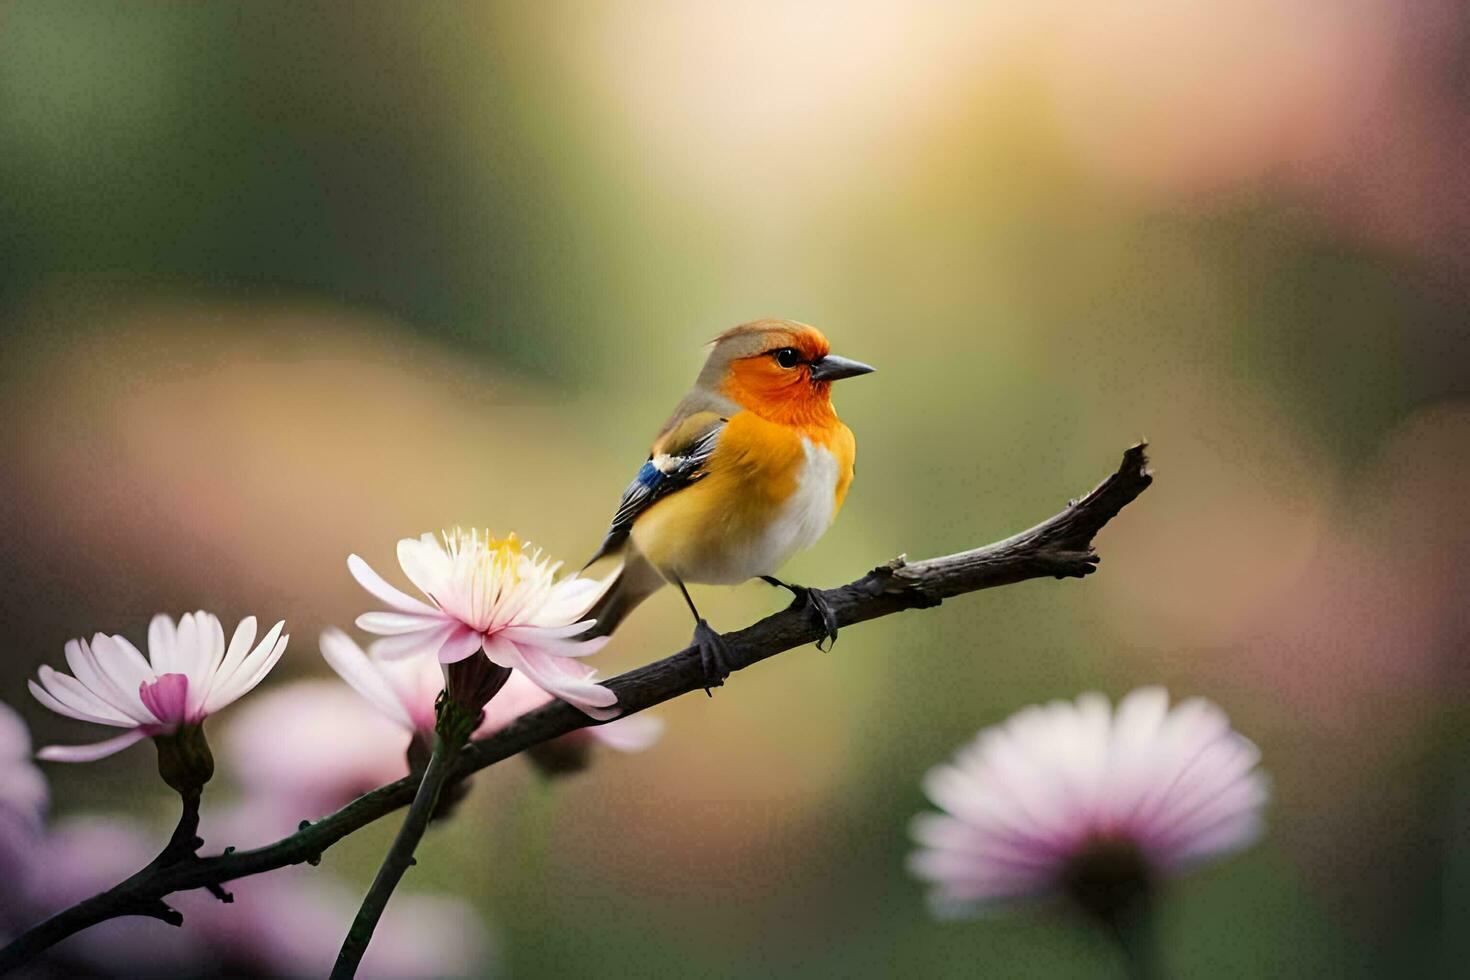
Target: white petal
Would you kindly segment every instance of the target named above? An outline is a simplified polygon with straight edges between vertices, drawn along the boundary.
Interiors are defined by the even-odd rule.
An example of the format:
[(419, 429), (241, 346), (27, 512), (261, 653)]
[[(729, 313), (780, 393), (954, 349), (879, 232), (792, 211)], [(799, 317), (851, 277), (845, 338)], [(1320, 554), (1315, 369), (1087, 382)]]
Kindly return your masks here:
[(285, 650), (289, 639), (289, 635), (282, 635), (285, 621), (278, 621), (266, 634), (253, 650), (244, 658), (234, 674), (227, 678), (221, 675), (205, 700), (202, 710), (205, 715), (215, 713), (244, 695), (257, 686), (277, 663)]
[(156, 673), (167, 672), (167, 668), (159, 669), (159, 664), (173, 664), (174, 650), (177, 643), (177, 628), (172, 618), (161, 613), (154, 616), (150, 622), (148, 639), (149, 649), (149, 661)]
[(146, 658), (131, 642), (121, 635), (113, 635), (106, 638), (109, 642), (93, 646), (93, 655), (100, 668), (115, 678), (121, 688), (129, 693), (130, 698), (136, 697), (140, 684), (157, 679)]
[(61, 702), (32, 679), (28, 684), (29, 689), (35, 698), (53, 712), (82, 721), (116, 727), (131, 727), (134, 723), (128, 720), (105, 717), (79, 710)]
[(238, 698), (237, 688), (247, 681), (260, 656), (268, 656), (274, 649), (284, 625), (283, 621), (278, 622), (252, 648), (250, 644), (255, 639), (256, 625), (254, 617), (248, 617), (238, 627), (220, 667), (216, 673), (203, 700), (201, 710), (206, 714), (216, 711)]
[(337, 674), (361, 696), (389, 718), (407, 730), (413, 730), (413, 725), (406, 706), (384, 674), (370, 661), (367, 655), (346, 633), (330, 627), (321, 634), (320, 645), (322, 656)]
[(451, 633), (457, 628), (458, 624), (451, 622), (435, 629), (411, 634), (404, 634), (377, 640), (370, 644), (368, 650), (370, 657), (397, 660), (420, 655), (434, 656)]
[(397, 556), (403, 572), (416, 587), (426, 595), (433, 597), (441, 591), (452, 570), (453, 562), (434, 537), (426, 533), (418, 539), (408, 538), (398, 541)]
[(134, 663), (129, 653), (117, 643), (116, 639), (99, 633), (95, 636), (90, 648), (84, 643), (79, 643), (81, 659), (90, 659), (97, 675), (97, 682), (90, 687), (110, 705), (139, 724), (148, 724), (156, 721), (141, 701), (140, 686), (154, 679), (151, 671), (145, 664)]
[(529, 620), (530, 625), (553, 626), (581, 618), (616, 581), (623, 571), (621, 564), (601, 580), (574, 576), (557, 583), (546, 602)]
[(153, 665), (156, 673), (160, 676), (165, 673), (186, 673), (187, 665), (192, 663), (201, 640), (201, 624), (194, 613), (185, 613), (179, 620), (175, 644), (168, 652), (167, 661), (161, 662), (155, 658)]
[(443, 614), (436, 612), (432, 614), (409, 614), (390, 612), (368, 612), (359, 616), (356, 621), (356, 625), (365, 632), (386, 636), (406, 634), (436, 628), (452, 620)]
[(186, 672), (190, 680), (191, 689), (204, 686), (215, 674), (221, 665), (226, 649), (225, 637), (220, 620), (215, 615), (201, 613), (200, 618), (203, 625), (201, 638), (202, 642), (195, 659)]
[(436, 614), (437, 610), (421, 601), (407, 595), (390, 584), (377, 573), (359, 556), (352, 554), (347, 559), (349, 571), (364, 589), (391, 607), (402, 612), (413, 614), (430, 615)]
[(42, 686), (59, 701), (74, 709), (97, 717), (111, 719), (109, 723), (131, 725), (136, 723), (117, 708), (103, 701), (70, 675), (58, 672), (43, 664), (37, 671)]
[(69, 762), (85, 762), (98, 760), (119, 752), (146, 737), (143, 729), (134, 729), (123, 734), (104, 741), (87, 745), (71, 746), (49, 746), (41, 749), (37, 754), (38, 758), (46, 761)]
[(98, 646), (105, 652), (110, 649), (110, 640), (103, 634), (98, 633), (92, 645), (81, 639), (70, 640), (64, 645), (65, 657), (73, 675), (84, 688), (106, 706), (141, 724), (152, 720), (139, 701), (136, 683), (130, 692), (97, 657)]

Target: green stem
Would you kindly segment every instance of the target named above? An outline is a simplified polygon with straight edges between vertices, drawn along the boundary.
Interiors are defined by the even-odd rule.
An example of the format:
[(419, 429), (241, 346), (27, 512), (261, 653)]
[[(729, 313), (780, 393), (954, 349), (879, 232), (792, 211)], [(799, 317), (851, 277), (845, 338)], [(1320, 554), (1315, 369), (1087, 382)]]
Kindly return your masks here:
[(1159, 980), (1163, 975), (1160, 968), (1152, 909), (1139, 909), (1134, 914), (1122, 917), (1112, 925), (1110, 931), (1122, 951), (1129, 980)]
[(392, 893), (413, 860), (414, 852), (430, 821), (447, 778), (453, 769), (463, 745), (462, 739), (448, 740), (441, 734), (436, 734), (432, 754), (406, 818), (380, 868), (347, 935), (331, 973), (332, 980), (348, 980), (354, 976)]

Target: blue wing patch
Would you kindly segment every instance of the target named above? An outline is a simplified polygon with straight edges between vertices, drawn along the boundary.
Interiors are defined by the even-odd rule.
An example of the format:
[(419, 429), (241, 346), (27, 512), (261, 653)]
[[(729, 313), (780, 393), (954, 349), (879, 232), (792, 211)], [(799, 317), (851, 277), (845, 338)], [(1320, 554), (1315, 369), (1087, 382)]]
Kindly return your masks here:
[(651, 459), (642, 465), (635, 478), (635, 482), (650, 490), (655, 490), (667, 477), (654, 464)]
[(722, 419), (679, 453), (661, 455), (657, 465), (652, 457), (644, 463), (624, 492), (601, 546), (587, 565), (617, 550), (627, 538), (634, 522), (654, 502), (703, 478), (706, 474), (704, 466), (714, 451), (727, 420)]

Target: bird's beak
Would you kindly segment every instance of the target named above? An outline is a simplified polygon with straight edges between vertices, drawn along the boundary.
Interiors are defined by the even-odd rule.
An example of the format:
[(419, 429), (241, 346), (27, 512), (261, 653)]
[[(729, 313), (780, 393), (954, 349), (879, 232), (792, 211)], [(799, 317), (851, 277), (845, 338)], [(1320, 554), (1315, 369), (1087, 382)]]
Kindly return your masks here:
[(812, 362), (810, 368), (810, 377), (815, 381), (833, 381), (865, 374), (875, 371), (873, 367), (855, 360), (829, 354)]

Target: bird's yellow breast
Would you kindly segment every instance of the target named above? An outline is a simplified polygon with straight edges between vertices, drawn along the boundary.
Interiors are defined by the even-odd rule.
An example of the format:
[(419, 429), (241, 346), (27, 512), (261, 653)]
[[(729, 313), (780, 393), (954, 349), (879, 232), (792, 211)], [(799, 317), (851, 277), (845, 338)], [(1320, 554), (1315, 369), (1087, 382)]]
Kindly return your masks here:
[(750, 412), (740, 412), (729, 419), (702, 480), (655, 503), (633, 524), (632, 538), (639, 551), (666, 576), (676, 576), (685, 582), (737, 583), (762, 574), (773, 574), (793, 553), (811, 545), (828, 528), (841, 506), (852, 479), (855, 444), (851, 431), (838, 421), (817, 429), (772, 423)]

